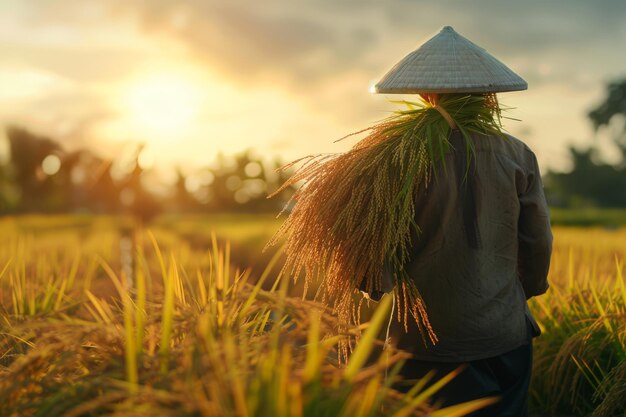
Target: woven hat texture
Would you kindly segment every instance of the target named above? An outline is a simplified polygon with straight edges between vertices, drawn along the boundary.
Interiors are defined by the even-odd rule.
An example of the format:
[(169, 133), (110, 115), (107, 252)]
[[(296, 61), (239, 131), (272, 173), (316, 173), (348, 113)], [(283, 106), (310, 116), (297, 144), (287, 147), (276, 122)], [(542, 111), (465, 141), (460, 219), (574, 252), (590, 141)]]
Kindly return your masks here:
[(410, 54), (397, 64), (376, 84), (375, 89), (376, 93), (478, 93), (482, 92), (489, 93), (524, 90), (528, 88), (527, 82), (490, 54), (485, 50), (459, 34), (451, 26), (446, 26), (436, 35)]

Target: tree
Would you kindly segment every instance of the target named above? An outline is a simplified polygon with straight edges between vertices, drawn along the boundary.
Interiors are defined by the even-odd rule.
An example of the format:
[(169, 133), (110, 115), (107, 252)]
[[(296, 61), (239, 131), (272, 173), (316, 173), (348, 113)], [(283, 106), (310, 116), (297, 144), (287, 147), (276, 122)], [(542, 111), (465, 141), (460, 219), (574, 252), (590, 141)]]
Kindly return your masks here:
[(24, 129), (13, 126), (6, 129), (10, 147), (10, 169), (13, 181), (20, 194), (19, 209), (27, 211), (38, 210), (47, 210), (51, 209), (49, 202), (54, 199), (54, 194), (58, 189), (53, 179), (45, 175), (42, 169), (42, 163), (47, 156), (60, 154), (62, 150), (60, 146), (49, 138), (36, 135)]
[[(570, 147), (570, 154), (573, 164), (573, 169), (567, 173), (559, 173), (549, 172), (546, 178), (547, 191), (553, 203), (558, 202), (567, 206), (626, 207), (626, 122), (620, 131), (616, 132), (611, 139), (621, 153), (621, 160), (614, 164), (610, 164), (599, 161), (596, 148), (592, 146), (584, 151)], [(626, 118), (626, 78), (624, 80), (610, 83), (607, 87), (607, 93), (605, 99), (594, 109), (589, 112), (588, 116), (596, 131), (603, 127), (609, 126), (613, 120), (620, 118)]]
[[(620, 117), (626, 118), (626, 79), (620, 81), (610, 83), (607, 87), (607, 96), (599, 106), (589, 112), (588, 115), (596, 131), (600, 128), (609, 125), (611, 121)], [(626, 123), (624, 123), (621, 131), (617, 132), (612, 139), (615, 144), (620, 150), (622, 154), (622, 167), (626, 161)]]

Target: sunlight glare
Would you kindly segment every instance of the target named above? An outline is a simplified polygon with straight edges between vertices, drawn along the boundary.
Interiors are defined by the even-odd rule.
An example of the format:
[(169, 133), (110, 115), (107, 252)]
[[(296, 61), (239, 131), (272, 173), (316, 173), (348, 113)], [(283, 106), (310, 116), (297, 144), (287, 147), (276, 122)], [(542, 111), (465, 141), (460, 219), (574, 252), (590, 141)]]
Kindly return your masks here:
[(153, 138), (166, 139), (173, 139), (190, 132), (193, 128), (201, 109), (202, 100), (200, 84), (195, 82), (191, 79), (179, 74), (155, 74), (139, 80), (130, 87), (126, 99), (131, 119), (135, 125)]

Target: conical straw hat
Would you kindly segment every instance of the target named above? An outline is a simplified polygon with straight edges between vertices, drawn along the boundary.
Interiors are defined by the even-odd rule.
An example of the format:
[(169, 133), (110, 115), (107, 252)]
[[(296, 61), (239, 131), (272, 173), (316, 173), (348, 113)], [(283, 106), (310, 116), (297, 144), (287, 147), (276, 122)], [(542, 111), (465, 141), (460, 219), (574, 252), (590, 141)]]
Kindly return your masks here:
[(490, 54), (485, 50), (459, 34), (451, 26), (445, 26), (440, 32), (393, 67), (375, 86), (375, 92), (381, 93), (489, 93), (524, 90), (528, 88), (527, 82)]

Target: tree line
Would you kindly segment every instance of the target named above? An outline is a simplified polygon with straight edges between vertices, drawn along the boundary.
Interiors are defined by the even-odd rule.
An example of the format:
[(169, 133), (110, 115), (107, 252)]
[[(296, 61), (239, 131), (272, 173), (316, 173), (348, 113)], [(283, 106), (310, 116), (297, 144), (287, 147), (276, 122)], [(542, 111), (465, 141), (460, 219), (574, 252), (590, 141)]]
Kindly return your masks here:
[(248, 151), (229, 157), (219, 156), (210, 167), (201, 168), (192, 174), (186, 174), (178, 168), (176, 181), (168, 190), (155, 191), (145, 184), (149, 170), (142, 168), (139, 159), (142, 146), (130, 157), (121, 171), (116, 160), (103, 158), (86, 149), (67, 151), (56, 141), (48, 137), (38, 135), (21, 127), (12, 126), (7, 128), (6, 134), (9, 144), (9, 162), (0, 165), (0, 214), (79, 212), (104, 213), (131, 213), (147, 220), (162, 212), (180, 211), (189, 212), (279, 212), (293, 194), (291, 189), (269, 200), (265, 197), (280, 185), (293, 173), (289, 170), (278, 170), (283, 164), (278, 160), (268, 161), (256, 158)]
[[(72, 212), (115, 213), (128, 212), (147, 219), (166, 211), (197, 212), (279, 212), (295, 191), (291, 189), (270, 200), (265, 197), (284, 182), (293, 172), (289, 170), (277, 170), (282, 164), (278, 159), (269, 163), (246, 152), (230, 157), (219, 156), (212, 166), (203, 168), (191, 175), (178, 171), (176, 183), (166, 192), (156, 193), (146, 186), (146, 171), (139, 162), (141, 146), (122, 172), (116, 172), (115, 160), (103, 158), (86, 149), (67, 151), (56, 140), (35, 134), (22, 127), (12, 126), (5, 131), (9, 144), (9, 162), (0, 165), (0, 214), (35, 212), (44, 213)], [(626, 207), (626, 79), (608, 83), (604, 100), (587, 114), (594, 130), (607, 129), (610, 133), (610, 139), (618, 155), (617, 162), (609, 163), (601, 160), (596, 142), (585, 149), (568, 148), (573, 167), (568, 173), (549, 171), (543, 178), (550, 205), (565, 207)]]
[(609, 83), (606, 87), (605, 96), (601, 103), (588, 112), (588, 118), (596, 132), (606, 129), (614, 150), (617, 154), (616, 162), (611, 163), (601, 160), (597, 140), (585, 149), (568, 148), (573, 167), (569, 172), (559, 173), (551, 171), (545, 176), (546, 193), (551, 204), (559, 206), (576, 208), (587, 207), (626, 207), (626, 79)]

